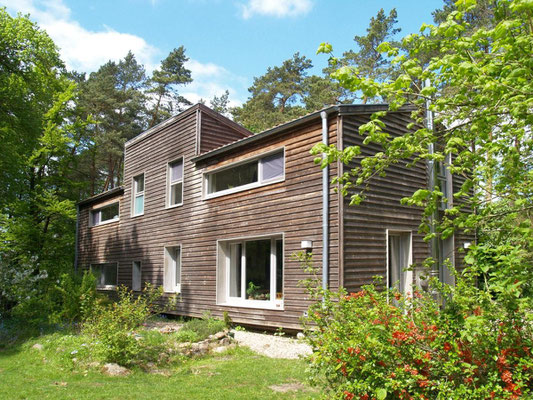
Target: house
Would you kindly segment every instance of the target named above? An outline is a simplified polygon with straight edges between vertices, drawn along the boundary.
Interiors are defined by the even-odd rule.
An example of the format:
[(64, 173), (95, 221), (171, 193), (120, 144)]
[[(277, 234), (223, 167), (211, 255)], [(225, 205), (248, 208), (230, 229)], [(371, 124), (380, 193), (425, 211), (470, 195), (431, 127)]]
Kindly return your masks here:
[[(312, 252), (315, 264), (321, 268), (324, 284), (334, 290), (342, 286), (353, 292), (377, 275), (385, 276), (389, 282), (398, 282), (401, 290), (408, 291), (419, 277), (416, 271), (403, 271), (407, 265), (422, 262), (431, 252), (418, 231), (422, 210), (401, 205), (400, 200), (427, 184), (428, 176), (425, 164), (410, 168), (399, 165), (371, 183), (366, 201), (354, 208), (330, 184), (331, 178), (350, 167), (337, 163), (324, 170), (315, 165), (309, 149), (321, 140), (338, 147), (362, 144), (363, 137), (358, 134), (358, 127), (369, 121), (372, 112), (387, 109), (386, 105), (339, 105), (329, 107), (255, 135), (199, 103), (125, 143), (124, 186), (79, 202), (76, 265), (80, 269), (90, 268), (97, 274), (99, 289), (106, 290), (125, 284), (138, 292), (146, 282), (164, 286), (165, 296), (179, 295), (174, 311), (178, 315), (200, 316), (207, 310), (219, 317), (225, 310), (236, 323), (266, 327), (300, 328), (299, 320), (309, 305), (304, 288), (298, 283), (307, 276), (298, 261), (291, 256), (302, 249)], [(401, 135), (410, 121), (408, 111), (389, 112), (385, 120), (389, 132)], [(459, 250), (469, 238), (457, 235), (443, 243), (447, 259), (459, 262), (462, 256)], [(444, 182), (450, 193), (462, 182), (453, 182), (449, 173)], [(378, 147), (362, 146), (363, 154), (372, 154)]]

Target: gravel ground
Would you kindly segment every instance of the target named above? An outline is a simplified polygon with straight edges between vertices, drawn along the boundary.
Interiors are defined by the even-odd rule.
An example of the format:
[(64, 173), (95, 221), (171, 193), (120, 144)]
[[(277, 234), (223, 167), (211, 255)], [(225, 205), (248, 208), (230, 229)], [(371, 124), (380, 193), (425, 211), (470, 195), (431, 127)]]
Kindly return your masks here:
[(252, 350), (263, 355), (273, 358), (296, 359), (302, 356), (310, 355), (312, 351), (310, 346), (300, 340), (288, 337), (272, 336), (274, 335), (233, 330), (235, 337), (235, 339), (240, 345), (249, 347)]

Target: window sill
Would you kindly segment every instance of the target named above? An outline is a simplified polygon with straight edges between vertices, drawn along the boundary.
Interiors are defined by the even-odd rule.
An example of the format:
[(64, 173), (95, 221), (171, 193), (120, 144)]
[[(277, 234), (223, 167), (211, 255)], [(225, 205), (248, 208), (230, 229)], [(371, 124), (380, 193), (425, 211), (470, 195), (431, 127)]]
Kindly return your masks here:
[(258, 309), (275, 310), (284, 311), (284, 305), (283, 300), (274, 302), (270, 301), (254, 300), (245, 300), (241, 301), (233, 301), (222, 303), (218, 303), (217, 305), (225, 307), (232, 307), (249, 308)]
[(183, 202), (178, 204), (173, 205), (169, 205), (164, 208), (166, 209), (170, 209), (177, 208), (183, 206)]
[(96, 289), (102, 291), (110, 291), (115, 290), (117, 289), (117, 285), (107, 285), (103, 286), (97, 286)]
[(131, 218), (141, 217), (144, 216), (144, 213), (141, 214), (131, 215)]
[(285, 181), (285, 176), (262, 182), (258, 182), (245, 185), (229, 189), (224, 190), (219, 192), (209, 194), (205, 194), (203, 199), (206, 200), (244, 191), (277, 183)]
[(119, 219), (115, 219), (111, 220), (105, 221), (95, 225), (90, 225), (91, 228), (98, 227), (103, 225), (107, 225), (118, 222), (121, 220)]

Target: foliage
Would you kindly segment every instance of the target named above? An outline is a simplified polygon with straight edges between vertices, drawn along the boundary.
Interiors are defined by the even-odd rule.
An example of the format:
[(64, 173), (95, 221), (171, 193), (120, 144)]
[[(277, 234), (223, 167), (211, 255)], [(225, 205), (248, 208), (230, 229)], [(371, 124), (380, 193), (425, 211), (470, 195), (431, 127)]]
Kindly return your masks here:
[[(188, 321), (184, 323), (184, 324), (178, 333), (180, 335), (190, 335), (186, 332), (192, 332), (196, 336), (194, 341), (198, 341), (206, 339), (209, 336), (225, 329), (225, 322), (212, 317), (211, 315), (207, 313), (201, 319), (195, 318)], [(191, 338), (194, 335), (190, 334)], [(192, 341), (190, 340), (182, 340), (185, 341)]]
[(192, 82), (191, 71), (185, 67), (185, 63), (190, 59), (185, 55), (185, 48), (181, 46), (178, 48), (174, 48), (164, 60), (162, 60), (160, 68), (154, 71), (152, 77), (149, 81), (150, 88), (147, 93), (153, 94), (156, 102), (149, 113), (151, 117), (149, 127), (153, 126), (165, 119), (182, 110), (182, 105), (190, 105), (191, 103), (177, 92), (177, 86), (186, 84)]
[(333, 103), (337, 103), (341, 93), (339, 87), (328, 78), (307, 75), (307, 71), (312, 67), (311, 59), (296, 53), (292, 58), (284, 61), (281, 66), (269, 67), (263, 76), (254, 78), (254, 83), (248, 90), (251, 95), (246, 103), (239, 107), (233, 108), (231, 112), (235, 120), (253, 132), (258, 132), (301, 116)]
[(307, 282), (307, 288), (315, 304), (311, 306), (306, 321), (306, 337), (314, 350), (311, 361), (316, 383), (327, 389), (326, 398), (347, 399), (436, 399), (461, 398), (476, 399), (529, 397), (533, 381), (533, 364), (531, 356), (533, 341), (533, 322), (529, 306), (516, 301), (525, 295), (518, 285), (513, 292), (494, 297), (488, 287), (480, 289), (475, 286), (477, 271), (475, 267), (457, 278), (457, 284), (454, 288), (435, 281), (431, 282), (440, 299), (447, 299), (442, 303), (427, 293), (415, 291), (408, 299), (395, 290), (377, 291), (374, 285), (364, 286), (359, 292), (347, 294), (343, 289), (337, 293), (322, 290), (313, 279)]
[(2, 39), (0, 46), (0, 140), (2, 147), (0, 161), (0, 287), (0, 310), (8, 312), (23, 299), (40, 297), (55, 280), (72, 266), (75, 212), (74, 205), (76, 182), (69, 179), (69, 172), (75, 164), (75, 149), (86, 123), (76, 115), (74, 104), (78, 94), (76, 87), (66, 74), (54, 43), (48, 36), (25, 16), (11, 17), (4, 9), (0, 9), (0, 35)]
[[(381, 81), (394, 77), (397, 73), (395, 66), (391, 62), (389, 57), (378, 50), (379, 45), (385, 41), (392, 41), (391, 43), (397, 43), (392, 40), (402, 29), (394, 27), (397, 23), (397, 13), (394, 7), (387, 17), (383, 9), (379, 10), (376, 16), (371, 18), (366, 36), (361, 36), (355, 35), (354, 40), (358, 47), (358, 51), (351, 50), (344, 53), (342, 59), (338, 61), (343, 65), (349, 65), (355, 67), (360, 75), (370, 79)], [(369, 98), (365, 95), (362, 102), (366, 103)]]
[(155, 302), (162, 294), (162, 288), (156, 289), (148, 285), (143, 291), (142, 295), (136, 296), (125, 287), (121, 287), (117, 290), (118, 300), (109, 305), (96, 303), (87, 315), (83, 325), (84, 332), (98, 340), (97, 352), (101, 354), (106, 361), (113, 362), (123, 365), (130, 365), (141, 352), (141, 348), (134, 334), (135, 329), (139, 328), (157, 309)]
[[(509, 244), (523, 250), (520, 260), (522, 271), (532, 276), (531, 218), (533, 191), (533, 144), (532, 133), (533, 65), (530, 58), (533, 51), (532, 19), (533, 7), (530, 2), (522, 0), (495, 1), (490, 2), (494, 15), (493, 26), (471, 27), (467, 20), (476, 7), (475, 1), (457, 1), (457, 10), (449, 13), (446, 20), (438, 26), (423, 24), (421, 34), (408, 36), (401, 41), (408, 54), (402, 54), (390, 43), (382, 43), (379, 50), (392, 57), (401, 72), (397, 78), (381, 82), (359, 75), (356, 69), (345, 65), (332, 74), (345, 87), (369, 97), (379, 96), (389, 101), (391, 112), (407, 105), (413, 107), (411, 131), (399, 138), (390, 134), (381, 119), (385, 113), (375, 113), (371, 121), (360, 127), (360, 133), (365, 136), (364, 145), (372, 143), (382, 146), (382, 150), (369, 157), (362, 157), (356, 168), (338, 178), (343, 194), (350, 193), (352, 205), (364, 199), (366, 184), (376, 176), (383, 176), (396, 164), (407, 161), (411, 165), (427, 161), (431, 166), (441, 162), (462, 185), (448, 202), (444, 215), (432, 219), (444, 196), (437, 183), (433, 188), (421, 188), (403, 201), (407, 204), (425, 208), (425, 217), (421, 227), (429, 239), (435, 237), (430, 226), (434, 223), (436, 234), (444, 238), (458, 229), (468, 232), (477, 232), (480, 238), (490, 240), (492, 244)], [(361, 153), (358, 146), (341, 150), (317, 144), (314, 154), (326, 153), (328, 162), (339, 159), (346, 163)], [(434, 116), (433, 129), (426, 127), (425, 110), (427, 104)], [(438, 54), (427, 63), (424, 58), (429, 52)], [(331, 46), (322, 45), (319, 51), (331, 52)], [(429, 82), (423, 89), (417, 85), (420, 81)]]
[(56, 282), (51, 283), (44, 293), (22, 299), (13, 309), (11, 313), (12, 317), (24, 322), (24, 324), (37, 327), (42, 327), (51, 324), (65, 324), (69, 325), (82, 321), (85, 316), (95, 305), (98, 300), (96, 289), (96, 279), (90, 272), (86, 272), (81, 276), (70, 273), (63, 273)]

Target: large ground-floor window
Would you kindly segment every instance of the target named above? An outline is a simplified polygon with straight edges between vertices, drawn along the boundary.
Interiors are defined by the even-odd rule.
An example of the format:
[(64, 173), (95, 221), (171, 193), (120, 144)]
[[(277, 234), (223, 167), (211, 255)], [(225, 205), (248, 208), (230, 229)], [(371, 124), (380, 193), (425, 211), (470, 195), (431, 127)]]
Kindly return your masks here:
[(283, 240), (280, 235), (275, 236), (235, 240), (219, 241), (219, 252), (217, 298), (219, 303), (223, 304), (264, 308), (282, 308), (283, 304)]
[(118, 267), (117, 263), (93, 263), (90, 267), (91, 272), (95, 275), (96, 279), (97, 289), (113, 289), (117, 286), (118, 278)]
[(389, 288), (395, 288), (400, 292), (406, 294), (412, 291), (413, 275), (409, 267), (412, 263), (412, 253), (411, 232), (401, 232), (387, 231), (387, 279)]

